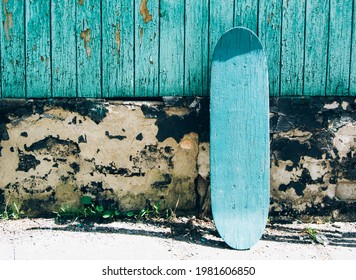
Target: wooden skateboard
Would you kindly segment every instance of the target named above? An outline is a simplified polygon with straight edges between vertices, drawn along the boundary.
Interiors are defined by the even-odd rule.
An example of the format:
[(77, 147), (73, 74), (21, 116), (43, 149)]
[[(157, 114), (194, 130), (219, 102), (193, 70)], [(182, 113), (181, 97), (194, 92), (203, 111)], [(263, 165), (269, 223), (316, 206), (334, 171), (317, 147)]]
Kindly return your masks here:
[(220, 235), (230, 247), (243, 250), (251, 248), (261, 238), (266, 225), (269, 207), (270, 187), (269, 177), (270, 169), (269, 138), (269, 102), (268, 75), (266, 59), (261, 43), (255, 34), (247, 28), (237, 27), (226, 32), (219, 40), (214, 50), (211, 73), (210, 108), (211, 131), (210, 136), (211, 194), (212, 211), (215, 224)]

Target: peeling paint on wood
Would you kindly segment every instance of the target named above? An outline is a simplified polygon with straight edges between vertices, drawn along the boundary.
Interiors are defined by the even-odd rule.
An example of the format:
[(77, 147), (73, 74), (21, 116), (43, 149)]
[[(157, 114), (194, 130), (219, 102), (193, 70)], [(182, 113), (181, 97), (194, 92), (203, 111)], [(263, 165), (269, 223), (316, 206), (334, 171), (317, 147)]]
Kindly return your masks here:
[(281, 86), (280, 90), (281, 94), (285, 96), (302, 95), (303, 91), (303, 78), (304, 56), (304, 38), (305, 6), (305, 0), (299, 1), (283, 1), (282, 14), (282, 31), (281, 46), (282, 50), (280, 79), (281, 77)]
[(349, 91), (350, 65), (351, 34), (352, 26), (352, 0), (336, 1), (338, 0), (330, 0), (330, 22), (329, 41), (327, 86), (326, 95), (348, 95)]
[(77, 43), (77, 57), (78, 97), (91, 97), (96, 98), (101, 97), (101, 93), (102, 89), (101, 84), (101, 60), (102, 62), (101, 51), (101, 3), (93, 0), (86, 0), (83, 5), (77, 6), (76, 15)]
[(183, 89), (184, 75), (184, 1), (178, 1), (160, 0), (160, 9), (166, 11), (165, 16), (160, 18), (160, 36), (159, 65), (160, 69), (159, 78), (159, 88), (161, 96), (169, 96), (180, 95)]
[[(159, 95), (159, 87), (158, 83), (159, 71), (158, 73), (159, 65), (158, 63), (159, 59), (159, 25), (160, 19), (158, 15), (159, 11), (159, 1), (147, 1), (143, 0), (143, 2), (135, 1), (135, 53), (135, 85), (134, 85), (136, 97), (154, 97)], [(141, 3), (146, 3), (147, 9), (151, 12), (152, 20), (147, 24), (140, 13)], [(151, 65), (150, 61), (157, 62), (152, 64)]]
[(140, 13), (144, 21), (144, 23), (147, 23), (151, 21), (152, 20), (152, 16), (149, 12), (148, 7), (147, 9), (147, 4), (148, 0), (141, 0), (140, 9)]
[[(210, 65), (212, 50), (221, 34), (235, 25), (242, 25), (255, 31), (259, 36), (268, 55), (270, 94), (275, 96), (298, 95), (312, 96), (329, 95), (356, 95), (356, 31), (355, 0), (338, 1), (306, 0), (300, 1), (202, 0), (170, 1), (139, 0), (115, 1), (108, 0), (46, 1), (1, 0), (0, 54), (1, 68), (0, 96), (4, 98), (83, 97), (150, 97), (171, 95), (198, 96), (208, 95)], [(90, 28), (90, 41), (87, 34), (81, 34)], [(177, 79), (171, 80), (176, 75)]]
[(6, 38), (9, 42), (11, 41), (11, 37), (9, 33), (9, 32), (12, 28), (13, 27), (13, 23), (12, 12), (8, 12), (7, 8), (6, 7), (7, 2), (8, 4), (8, 0), (3, 0), (3, 4), (5, 16), (4, 26), (4, 30), (6, 37)]
[(234, 22), (234, 26), (242, 26), (248, 28), (254, 32), (256, 34), (258, 34), (257, 26), (258, 22), (257, 15), (258, 17), (258, 7), (259, 1), (251, 0), (239, 1), (241, 0), (235, 0), (234, 6), (235, 8)]
[(281, 9), (282, 11), (282, 1), (276, 0), (259, 0), (259, 30), (258, 34), (261, 41), (266, 52), (269, 78), (269, 89), (270, 95), (274, 96), (278, 96), (280, 92), (280, 80), (281, 48), (276, 46), (280, 46), (281, 42), (281, 31), (280, 31), (282, 24)]
[(134, 7), (135, 1), (131, 0), (127, 1), (119, 1), (103, 0), (102, 5), (102, 12), (104, 16), (102, 22), (102, 34), (103, 38), (102, 42), (103, 88), (103, 97), (118, 97), (116, 96), (130, 97), (134, 96), (134, 70), (135, 66), (134, 61), (134, 26), (132, 21), (134, 14)]
[[(329, 5), (328, 1), (320, 0), (307, 0), (306, 3), (305, 51), (304, 81), (304, 95), (325, 95), (326, 87), (327, 51), (328, 45), (328, 37)], [(306, 92), (305, 88), (309, 88)]]
[(76, 66), (76, 28), (75, 24), (76, 10), (76, 3), (72, 0), (52, 0), (51, 13), (51, 32), (52, 36), (55, 40), (52, 39), (52, 85), (53, 97), (77, 97), (77, 80), (76, 75), (77, 71)]
[[(35, 97), (40, 98), (46, 98), (51, 97), (51, 67), (50, 63), (51, 59), (50, 40), (50, 2), (45, 0), (40, 0), (36, 1), (25, 1), (26, 9), (26, 56), (26, 97), (31, 98)], [(41, 59), (42, 56), (46, 62), (45, 64)]]
[[(3, 8), (0, 14), (0, 22), (8, 25), (6, 32), (4, 28), (0, 28), (1, 64), (0, 80), (1, 79), (0, 84), (3, 98), (25, 98), (25, 81), (24, 77), (25, 73), (25, 58), (24, 47), (23, 49), (25, 39), (24, 24), (24, 5), (22, 1), (16, 0), (8, 0), (2, 2)], [(6, 15), (11, 13), (12, 23), (10, 23), (6, 16)], [(10, 24), (12, 28), (8, 28)]]

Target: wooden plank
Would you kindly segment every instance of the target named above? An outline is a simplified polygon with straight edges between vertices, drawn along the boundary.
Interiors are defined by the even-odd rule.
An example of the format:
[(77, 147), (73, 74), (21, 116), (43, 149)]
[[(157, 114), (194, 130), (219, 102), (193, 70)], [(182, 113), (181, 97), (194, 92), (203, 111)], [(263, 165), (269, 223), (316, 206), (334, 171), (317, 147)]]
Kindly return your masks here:
[(39, 0), (35, 1), (26, 1), (26, 26), (25, 30), (26, 42), (26, 80), (27, 98), (47, 98), (51, 96), (51, 64), (50, 41), (50, 2), (46, 0)]
[(329, 43), (328, 70), (326, 95), (330, 96), (349, 95), (350, 64), (350, 59), (352, 24), (352, 0), (336, 1), (338, 0), (330, 0), (330, 20)]
[(350, 95), (352, 96), (356, 96), (356, 1), (354, 1), (353, 10), (353, 24), (352, 31), (353, 29), (352, 40), (352, 48), (351, 59), (350, 66), (351, 64), (350, 73)]
[(81, 97), (101, 98), (101, 1), (89, 0), (84, 1), (76, 1), (77, 5), (76, 25), (77, 47), (77, 71), (78, 79), (77, 83), (78, 89), (78, 96)]
[(305, 54), (304, 79), (304, 95), (317, 96), (325, 95), (326, 83), (327, 55), (328, 37), (329, 7), (328, 1), (322, 0), (306, 0), (306, 9)]
[(241, 26), (246, 27), (253, 31), (253, 32), (257, 34), (258, 32), (257, 28), (258, 22), (258, 15), (259, 1), (253, 0), (245, 0), (243, 1), (239, 0), (235, 0), (235, 19), (234, 26)]
[(139, 1), (135, 1), (135, 77), (135, 96), (140, 97), (151, 97), (158, 96), (159, 92), (158, 82), (159, 62), (159, 1), (149, 0), (143, 0)]
[[(234, 0), (227, 0), (223, 1), (219, 0), (210, 0), (209, 29), (209, 69), (211, 68), (211, 64), (213, 52), (216, 45), (221, 36), (228, 30), (232, 28), (234, 24)], [(207, 80), (210, 81), (210, 76)]]
[(24, 77), (25, 73), (25, 63), (24, 48), (25, 44), (24, 19), (24, 5), (22, 0), (9, 0), (7, 1), (2, 1), (1, 5), (0, 22), (2, 23), (0, 33), (1, 39), (0, 43), (1, 47), (1, 78), (0, 76), (1, 86), (2, 98), (25, 98), (25, 81)]
[(211, 79), (210, 120), (211, 124), (210, 135), (211, 203), (214, 222), (221, 236), (230, 247), (238, 249), (249, 249), (261, 238), (265, 228), (269, 207), (270, 190), (269, 185), (270, 162), (269, 145), (269, 109), (268, 80), (266, 58), (259, 40), (252, 32), (245, 28), (235, 28), (224, 34), (216, 46), (213, 57)]
[(208, 0), (186, 0), (185, 5), (185, 49), (184, 66), (185, 64), (184, 85), (184, 96), (206, 96), (209, 94), (208, 89), (208, 80), (207, 82), (208, 74), (208, 24), (207, 20), (208, 16)]
[(161, 15), (160, 20), (160, 56), (159, 61), (160, 65), (159, 80), (159, 91), (161, 96), (169, 96), (182, 95), (184, 91), (183, 87), (184, 79), (184, 9), (184, 1), (168, 0), (160, 0), (160, 11)]
[(52, 50), (52, 85), (53, 97), (77, 97), (76, 65), (76, 28), (75, 24), (76, 8), (76, 1), (70, 0), (52, 0), (51, 17)]
[(134, 21), (134, 0), (119, 1), (103, 0), (102, 5), (102, 11), (103, 15), (102, 24), (102, 33), (103, 39), (102, 43), (103, 75), (103, 97), (107, 98), (124, 97), (130, 97), (134, 96)]
[(302, 95), (303, 91), (303, 77), (304, 55), (304, 33), (305, 11), (305, 0), (299, 1), (283, 1), (282, 22), (282, 38), (281, 79), (280, 95), (285, 96)]
[(259, 11), (259, 37), (267, 55), (267, 64), (269, 69), (268, 73), (269, 77), (269, 91), (271, 96), (278, 96), (280, 93), (280, 76), (281, 54), (281, 50), (280, 46), (281, 42), (281, 29), (282, 19), (281, 15), (282, 11), (282, 1), (278, 0), (260, 0), (259, 3), (260, 6)]

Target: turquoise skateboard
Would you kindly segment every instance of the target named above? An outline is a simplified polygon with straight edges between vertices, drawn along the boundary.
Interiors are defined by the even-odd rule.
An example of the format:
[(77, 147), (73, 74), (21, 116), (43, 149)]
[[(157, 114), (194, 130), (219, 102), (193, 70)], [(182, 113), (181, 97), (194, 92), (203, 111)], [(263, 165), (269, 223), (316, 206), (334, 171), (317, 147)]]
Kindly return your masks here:
[(270, 188), (269, 183), (270, 162), (269, 147), (269, 104), (268, 75), (266, 59), (261, 43), (255, 34), (247, 28), (238, 27), (227, 31), (219, 40), (214, 50), (211, 73), (210, 105), (211, 133), (210, 131), (211, 194), (212, 213), (216, 227), (220, 235), (230, 247), (241, 250), (248, 249), (255, 245), (261, 237), (266, 225), (269, 207)]

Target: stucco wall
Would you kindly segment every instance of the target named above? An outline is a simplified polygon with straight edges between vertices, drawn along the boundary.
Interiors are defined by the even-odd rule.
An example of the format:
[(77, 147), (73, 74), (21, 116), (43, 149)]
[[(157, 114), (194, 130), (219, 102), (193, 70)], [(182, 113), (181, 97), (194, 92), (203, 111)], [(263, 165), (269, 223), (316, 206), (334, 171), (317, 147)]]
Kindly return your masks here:
[[(209, 180), (209, 107), (207, 98), (166, 98), (160, 101), (61, 100), (1, 100), (0, 105), (0, 210), (13, 200), (29, 215), (48, 215), (65, 205), (78, 206), (82, 195), (90, 195), (100, 203), (114, 204), (124, 210), (143, 209), (147, 199), (154, 202), (161, 199), (163, 207), (185, 210), (201, 210), (208, 196)], [(296, 218), (304, 216), (323, 216), (335, 219), (355, 219), (356, 183), (356, 161), (355, 157), (356, 135), (356, 101), (352, 98), (318, 98), (304, 99), (270, 98), (271, 154), (271, 200), (270, 215), (279, 218)]]

